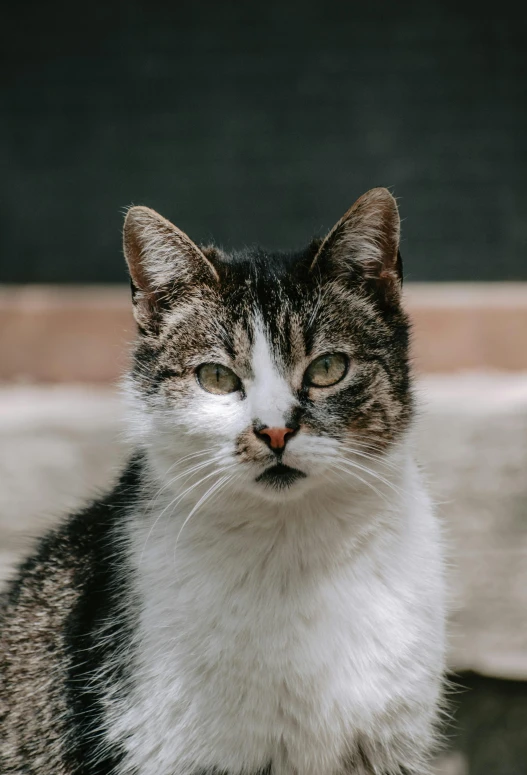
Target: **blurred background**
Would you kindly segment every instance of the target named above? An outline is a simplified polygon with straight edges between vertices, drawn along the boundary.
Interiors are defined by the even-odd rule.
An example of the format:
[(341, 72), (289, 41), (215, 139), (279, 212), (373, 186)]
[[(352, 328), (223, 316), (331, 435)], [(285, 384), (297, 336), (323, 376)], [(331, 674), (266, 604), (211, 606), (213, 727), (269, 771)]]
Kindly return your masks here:
[(518, 4), (455, 1), (371, 3), (267, 1), (263, 3), (94, 0), (83, 5), (47, 0), (4, 7), (1, 40), (2, 119), (0, 145), (3, 196), (0, 225), (2, 278), (9, 282), (123, 282), (119, 235), (123, 208), (133, 203), (149, 203), (199, 240), (214, 239), (226, 247), (255, 242), (282, 248), (302, 246), (313, 233), (326, 230), (361, 193), (376, 184), (393, 188), (405, 218), (406, 263), (408, 280), (527, 280), (526, 245), (527, 100), (526, 13)]
[(227, 248), (258, 242), (270, 248), (296, 248), (328, 230), (361, 193), (374, 186), (388, 186), (397, 197), (402, 215), (406, 302), (414, 322), (414, 358), (423, 412), (418, 436), (421, 456), (447, 532), (452, 569), (451, 720), (438, 773), (457, 775), (519, 775), (527, 773), (527, 191), (527, 9), (511, 2), (314, 2), (123, 2), (95, 0), (83, 5), (50, 0), (3, 5), (0, 42), (0, 578), (6, 578), (31, 538), (98, 488), (106, 487), (123, 460), (121, 406), (115, 387), (134, 335), (120, 243), (123, 213), (130, 204), (146, 204), (160, 211), (197, 241), (214, 241)]

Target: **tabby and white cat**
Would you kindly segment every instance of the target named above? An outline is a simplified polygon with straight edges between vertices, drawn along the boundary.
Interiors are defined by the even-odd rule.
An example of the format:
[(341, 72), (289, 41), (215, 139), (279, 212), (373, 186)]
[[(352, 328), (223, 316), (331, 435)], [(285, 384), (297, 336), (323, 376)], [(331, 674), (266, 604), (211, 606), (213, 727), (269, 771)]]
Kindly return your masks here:
[(5, 775), (319, 775), (425, 773), (437, 715), (444, 667), (444, 601), (439, 530), (411, 452), (412, 393), (408, 362), (408, 321), (402, 309), (398, 209), (386, 189), (374, 189), (361, 197), (324, 239), (293, 255), (274, 254), (258, 249), (227, 255), (215, 247), (199, 247), (173, 225), (146, 207), (132, 207), (125, 220), (124, 239), (139, 335), (127, 387), (136, 452), (113, 491), (45, 537), (9, 588), (2, 613), (0, 715), (0, 771)]

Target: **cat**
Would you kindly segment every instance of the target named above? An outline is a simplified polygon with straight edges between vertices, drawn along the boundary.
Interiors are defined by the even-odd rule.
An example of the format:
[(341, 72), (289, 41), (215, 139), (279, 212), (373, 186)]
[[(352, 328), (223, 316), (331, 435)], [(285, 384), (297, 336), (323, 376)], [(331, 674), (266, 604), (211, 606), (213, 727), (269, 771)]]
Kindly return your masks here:
[(48, 775), (422, 775), (428, 772), (443, 690), (445, 638), (444, 574), (440, 531), (412, 450), (413, 396), (408, 354), (409, 324), (401, 305), (400, 221), (396, 201), (385, 188), (365, 193), (326, 236), (295, 254), (276, 254), (257, 248), (228, 255), (216, 246), (197, 246), (187, 235), (147, 207), (131, 207), (125, 219), (124, 238), (138, 337), (125, 387), (135, 452), (112, 492), (71, 517), (42, 539), (5, 594), (1, 625), (0, 772)]

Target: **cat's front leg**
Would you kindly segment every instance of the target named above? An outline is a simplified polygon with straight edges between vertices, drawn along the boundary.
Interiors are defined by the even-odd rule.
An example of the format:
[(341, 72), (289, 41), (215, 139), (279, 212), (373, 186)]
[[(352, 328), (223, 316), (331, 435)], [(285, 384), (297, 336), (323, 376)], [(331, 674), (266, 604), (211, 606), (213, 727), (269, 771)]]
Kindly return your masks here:
[(419, 762), (397, 762), (397, 756), (388, 749), (372, 745), (358, 743), (354, 749), (347, 757), (343, 768), (339, 775), (430, 775), (430, 770), (422, 763), (423, 758), (418, 755)]
[(395, 765), (394, 768), (379, 770), (373, 763), (364, 761), (355, 761), (347, 764), (345, 769), (338, 775), (430, 775), (429, 770), (420, 768), (416, 769), (414, 768), (410, 769), (404, 766)]

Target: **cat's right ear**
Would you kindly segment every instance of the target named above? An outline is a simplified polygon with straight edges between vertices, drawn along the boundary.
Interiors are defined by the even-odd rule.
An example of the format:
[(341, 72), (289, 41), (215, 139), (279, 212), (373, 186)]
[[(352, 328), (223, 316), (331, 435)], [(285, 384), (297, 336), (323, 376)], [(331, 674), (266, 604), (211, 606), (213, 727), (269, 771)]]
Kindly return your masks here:
[(143, 206), (134, 206), (128, 210), (124, 223), (123, 238), (124, 253), (129, 269), (135, 318), (141, 330), (155, 329), (162, 313), (170, 303), (176, 301), (179, 294), (187, 292), (198, 285), (219, 281), (217, 271), (209, 260), (188, 236), (167, 220), (151, 209)]

